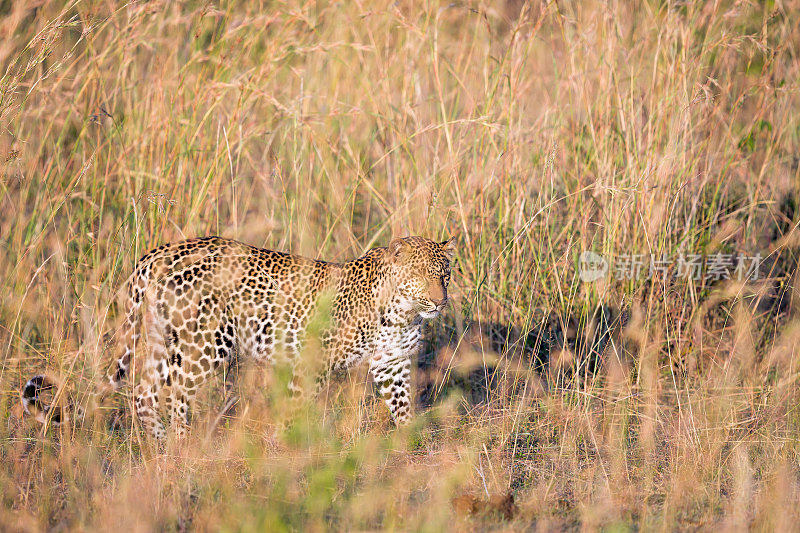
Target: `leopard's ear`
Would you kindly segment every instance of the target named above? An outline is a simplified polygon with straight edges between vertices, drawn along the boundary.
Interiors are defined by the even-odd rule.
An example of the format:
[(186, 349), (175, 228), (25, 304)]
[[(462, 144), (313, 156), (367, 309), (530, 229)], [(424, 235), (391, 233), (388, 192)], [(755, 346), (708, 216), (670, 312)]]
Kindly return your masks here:
[(448, 259), (453, 259), (456, 251), (456, 244), (457, 236), (455, 235), (446, 240), (441, 242), (440, 245), (444, 253), (447, 255)]
[(411, 246), (405, 239), (401, 238), (394, 238), (387, 247), (387, 252), (386, 256), (387, 260), (392, 261), (396, 261), (400, 259), (403, 255), (411, 250)]

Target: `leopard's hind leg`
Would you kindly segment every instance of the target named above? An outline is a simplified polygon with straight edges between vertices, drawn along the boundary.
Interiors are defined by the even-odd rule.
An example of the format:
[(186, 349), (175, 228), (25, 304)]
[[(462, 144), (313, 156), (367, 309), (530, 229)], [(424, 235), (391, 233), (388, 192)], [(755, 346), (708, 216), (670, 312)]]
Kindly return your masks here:
[[(169, 364), (167, 383), (171, 391), (167, 399), (167, 408), (170, 415), (171, 424), (179, 438), (185, 437), (188, 431), (191, 407), (199, 387), (205, 383), (218, 367), (226, 363), (230, 366), (235, 365), (236, 353), (235, 326), (229, 309), (222, 307), (221, 299), (216, 294), (200, 298), (198, 324), (198, 329), (191, 335), (181, 335), (171, 328), (167, 327), (167, 353)], [(230, 385), (226, 381), (226, 389)]]

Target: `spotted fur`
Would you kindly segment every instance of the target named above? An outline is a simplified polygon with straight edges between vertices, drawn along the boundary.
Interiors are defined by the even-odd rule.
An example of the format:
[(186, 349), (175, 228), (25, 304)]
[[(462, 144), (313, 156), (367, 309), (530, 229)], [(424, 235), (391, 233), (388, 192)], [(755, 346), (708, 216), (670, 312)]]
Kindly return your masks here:
[[(326, 293), (332, 300), (329, 325), (322, 335), (323, 374), (344, 369), (366, 362), (395, 423), (407, 422), (411, 411), (410, 377), (411, 363), (420, 346), (422, 319), (438, 317), (446, 304), (454, 239), (439, 243), (420, 237), (399, 238), (346, 263), (332, 263), (259, 248), (219, 237), (207, 237), (163, 245), (142, 256), (128, 281), (125, 293), (127, 311), (119, 350), (108, 381), (116, 389), (135, 364), (140, 378), (134, 388), (135, 411), (143, 427), (158, 440), (167, 434), (159, 413), (162, 388), (166, 388), (166, 408), (179, 436), (187, 431), (190, 407), (196, 392), (218, 367), (244, 357), (270, 363), (284, 356), (298, 374), (304, 371), (299, 356), (307, 325)], [(39, 399), (43, 386), (51, 383), (43, 376), (36, 376), (27, 383), (22, 394), (23, 404), (28, 412), (46, 413), (48, 408)], [(294, 378), (289, 386), (296, 389), (298, 380)]]

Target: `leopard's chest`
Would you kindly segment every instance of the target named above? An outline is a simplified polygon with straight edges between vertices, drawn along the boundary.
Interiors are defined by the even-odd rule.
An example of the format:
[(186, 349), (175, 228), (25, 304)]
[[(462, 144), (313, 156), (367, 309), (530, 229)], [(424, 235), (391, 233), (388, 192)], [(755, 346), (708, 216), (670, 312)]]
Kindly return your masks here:
[(350, 354), (346, 355), (348, 367), (366, 360), (387, 357), (398, 357), (412, 354), (418, 347), (422, 337), (422, 318), (412, 314), (402, 306), (376, 310), (372, 315), (369, 325), (363, 329), (365, 333), (353, 347)]

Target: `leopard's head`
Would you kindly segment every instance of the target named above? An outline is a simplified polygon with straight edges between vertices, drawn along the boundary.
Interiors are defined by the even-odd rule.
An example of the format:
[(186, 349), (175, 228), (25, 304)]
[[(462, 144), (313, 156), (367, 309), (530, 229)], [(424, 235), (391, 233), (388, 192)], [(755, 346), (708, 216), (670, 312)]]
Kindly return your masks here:
[(455, 252), (455, 237), (439, 242), (420, 237), (394, 238), (386, 248), (385, 259), (395, 278), (397, 294), (405, 301), (411, 311), (425, 318), (434, 318), (440, 314), (448, 302), (448, 286), (450, 279), (450, 264)]

